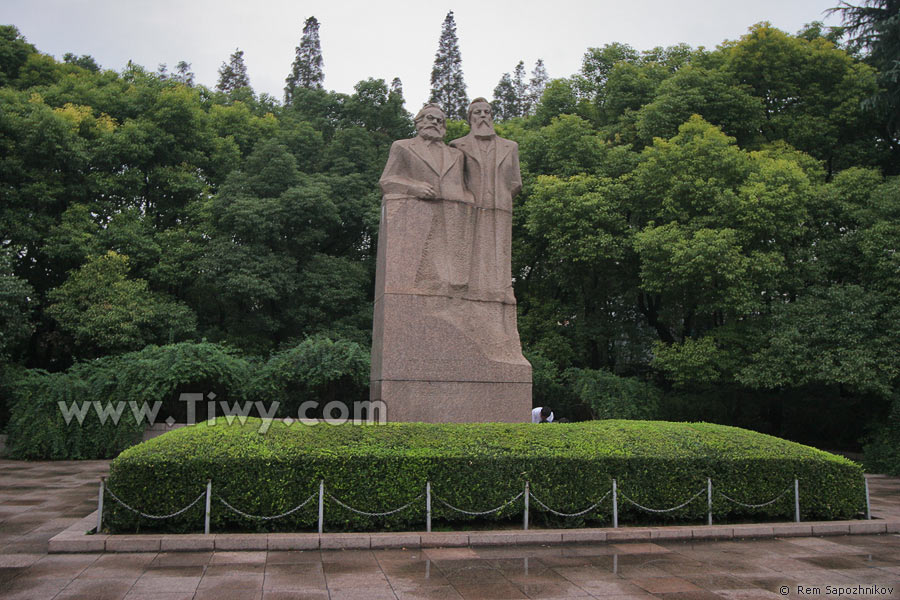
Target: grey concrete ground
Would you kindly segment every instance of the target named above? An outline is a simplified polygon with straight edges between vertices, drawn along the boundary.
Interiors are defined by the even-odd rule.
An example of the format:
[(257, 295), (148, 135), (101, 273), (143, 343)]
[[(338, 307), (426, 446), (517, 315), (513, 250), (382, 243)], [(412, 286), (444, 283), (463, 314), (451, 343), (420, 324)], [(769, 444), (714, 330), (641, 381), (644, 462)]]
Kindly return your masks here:
[[(47, 554), (47, 540), (95, 509), (97, 478), (109, 468), (106, 461), (35, 463), (0, 460), (0, 599), (54, 599), (129, 600), (232, 599), (398, 599), (613, 598), (621, 600), (651, 598), (694, 600), (816, 597), (833, 598), (900, 598), (900, 535), (775, 538), (766, 540), (639, 543), (386, 550), (59, 554)], [(869, 479), (875, 517), (900, 516), (900, 479), (875, 477)]]

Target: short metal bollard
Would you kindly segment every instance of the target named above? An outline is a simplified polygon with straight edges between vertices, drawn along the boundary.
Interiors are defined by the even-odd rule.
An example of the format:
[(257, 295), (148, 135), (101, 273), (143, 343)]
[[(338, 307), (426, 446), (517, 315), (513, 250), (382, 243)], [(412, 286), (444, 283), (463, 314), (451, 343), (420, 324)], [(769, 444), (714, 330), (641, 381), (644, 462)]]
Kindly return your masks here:
[(324, 519), (324, 479), (320, 480), (319, 492), (318, 515), (318, 532), (320, 535), (323, 533)]
[(211, 499), (212, 487), (211, 480), (208, 480), (206, 491), (205, 508), (205, 519), (204, 532), (207, 536), (210, 532), (210, 523), (211, 503)]
[(712, 485), (711, 478), (708, 478), (707, 494), (708, 496), (708, 525), (713, 525), (712, 504)]
[(799, 481), (795, 477), (794, 484), (795, 508), (795, 522), (799, 523), (801, 521), (800, 512), (799, 489)]
[(613, 528), (618, 528), (618, 514), (617, 491), (617, 484), (616, 479), (612, 479), (612, 490), (613, 512)]
[(105, 477), (101, 477), (100, 482), (98, 498), (97, 523), (95, 533), (100, 534), (102, 526), (103, 506), (104, 499)]
[(525, 485), (524, 498), (524, 506), (523, 529), (528, 531), (529, 525), (529, 497), (530, 495), (529, 482), (526, 481)]
[(864, 478), (865, 487), (866, 507), (866, 519), (871, 520), (870, 500), (869, 487), (868, 480)]
[(426, 532), (431, 532), (432, 526), (432, 513), (431, 490), (431, 485), (430, 481), (426, 481)]

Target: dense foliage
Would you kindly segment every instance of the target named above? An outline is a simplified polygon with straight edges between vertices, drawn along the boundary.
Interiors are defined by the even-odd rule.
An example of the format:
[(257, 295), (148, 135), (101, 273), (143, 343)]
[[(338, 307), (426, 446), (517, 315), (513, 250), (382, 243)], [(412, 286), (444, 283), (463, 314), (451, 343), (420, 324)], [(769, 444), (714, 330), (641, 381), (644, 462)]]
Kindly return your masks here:
[[(9, 455), (15, 458), (42, 459), (111, 458), (138, 440), (147, 424), (165, 424), (169, 418), (178, 423), (195, 423), (216, 417), (248, 416), (322, 418), (329, 402), (341, 402), (353, 411), (353, 402), (368, 400), (369, 351), (352, 341), (313, 337), (273, 355), (266, 361), (246, 358), (236, 350), (219, 344), (186, 342), (159, 346), (151, 345), (137, 351), (77, 363), (64, 372), (53, 373), (37, 370), (4, 373), (10, 383), (0, 386), (0, 398), (7, 396), (13, 400), (9, 426)], [(302, 406), (312, 400), (314, 406)]]
[[(386, 512), (418, 499), (411, 508), (383, 518), (361, 517), (327, 500), (325, 517), (328, 530), (393, 529), (421, 529), (424, 519), (424, 487), (430, 480), (434, 495), (453, 506), (474, 512), (496, 508), (521, 492), (527, 480), (539, 500), (561, 512), (576, 512), (596, 502), (608, 492), (615, 477), (621, 494), (646, 507), (675, 507), (705, 488), (710, 477), (717, 491), (744, 503), (761, 503), (792, 489), (795, 476), (799, 481), (803, 519), (850, 518), (865, 508), (862, 469), (849, 461), (808, 447), (748, 431), (719, 425), (630, 421), (608, 421), (561, 425), (501, 424), (458, 425), (392, 424), (382, 426), (274, 425), (264, 436), (257, 433), (261, 422), (252, 420), (243, 425), (203, 424), (170, 433), (123, 452), (111, 465), (109, 487), (124, 501), (157, 514), (173, 513), (195, 499), (211, 479), (214, 493), (245, 513), (264, 516), (284, 513), (317, 492), (319, 479), (325, 480), (326, 491), (348, 505), (367, 512)], [(286, 518), (268, 522), (252, 521), (229, 512), (217, 501), (212, 512), (212, 530), (271, 528), (290, 530), (315, 527), (317, 516), (316, 501)], [(161, 527), (171, 531), (190, 532), (202, 527), (203, 513), (199, 507), (161, 525), (147, 521), (111, 503), (104, 524), (114, 533)], [(714, 494), (713, 510), (719, 519), (786, 519), (793, 515), (793, 493), (786, 493), (776, 502), (762, 509), (745, 509)], [(660, 518), (670, 521), (703, 522), (707, 511), (706, 496)], [(613, 509), (610, 498), (583, 518), (558, 524), (608, 523)], [(434, 518), (451, 523), (473, 520), (433, 500)], [(647, 516), (620, 497), (620, 521), (627, 524), (645, 520)], [(522, 514), (521, 499), (490, 518), (505, 519)], [(532, 501), (531, 510), (538, 520), (548, 516)]]
[[(850, 46), (818, 23), (792, 36), (763, 22), (713, 50), (676, 46), (639, 51), (619, 42), (587, 50), (580, 73), (547, 82), (542, 63), (531, 78), (544, 93), (537, 99), (521, 65), (503, 90), (500, 132), (520, 144), (524, 187), (515, 207), (513, 264), (522, 345), (535, 362), (535, 400), (571, 417), (586, 405), (598, 416), (717, 420), (834, 448), (858, 448), (860, 438), (896, 439), (898, 425), (887, 418), (900, 387), (900, 142), (887, 114), (871, 101), (887, 89), (883, 56), (893, 56), (893, 20), (856, 28)], [(60, 374), (76, 363), (187, 343), (219, 344), (251, 364), (272, 366), (270, 355), (282, 361), (272, 382), (287, 389), (307, 355), (297, 349), (307, 338), (333, 342), (329, 384), (303, 393), (334, 395), (334, 385), (349, 386), (347, 394), (365, 396), (362, 356), (369, 344), (379, 202), (378, 179), (392, 141), (414, 134), (399, 81), (361, 80), (350, 95), (319, 89), (320, 74), (293, 86), (287, 103), (254, 92), (237, 50), (218, 92), (195, 84), (186, 62), (172, 75), (129, 64), (120, 72), (100, 69), (92, 58), (70, 54), (61, 63), (41, 53), (12, 26), (2, 26), (0, 41), (0, 360), (10, 377), (37, 377), (28, 368)], [(456, 95), (447, 111), (459, 117), (464, 87), (451, 12), (438, 55)], [(300, 43), (314, 68), (319, 30), (311, 26)], [(468, 132), (462, 121), (450, 121), (448, 139)], [(5, 381), (0, 398), (14, 397)]]

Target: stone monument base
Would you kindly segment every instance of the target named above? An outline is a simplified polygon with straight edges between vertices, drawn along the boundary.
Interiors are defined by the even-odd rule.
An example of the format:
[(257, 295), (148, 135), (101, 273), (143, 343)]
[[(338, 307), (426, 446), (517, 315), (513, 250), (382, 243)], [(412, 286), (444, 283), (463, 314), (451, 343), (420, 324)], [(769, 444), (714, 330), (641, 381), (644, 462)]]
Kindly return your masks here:
[(385, 416), (388, 422), (420, 422), (443, 423), (488, 422), (526, 422), (530, 419), (532, 383), (522, 383), (421, 381), (383, 381), (372, 383), (370, 397), (372, 401), (384, 401), (386, 405)]
[(516, 308), (514, 304), (466, 300), (458, 298), (412, 294), (385, 293), (375, 301), (370, 399), (385, 403), (385, 420), (395, 422), (526, 422), (530, 421), (532, 379), (531, 366), (521, 353), (516, 323)]

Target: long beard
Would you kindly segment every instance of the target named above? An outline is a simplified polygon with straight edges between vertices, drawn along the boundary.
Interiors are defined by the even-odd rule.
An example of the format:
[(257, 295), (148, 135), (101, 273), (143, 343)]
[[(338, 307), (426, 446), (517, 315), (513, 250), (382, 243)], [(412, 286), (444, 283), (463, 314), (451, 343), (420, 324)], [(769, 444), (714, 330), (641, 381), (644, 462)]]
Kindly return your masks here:
[(473, 133), (477, 136), (487, 136), (494, 135), (494, 131), (493, 124), (486, 120), (480, 120), (482, 121), (477, 121), (473, 124), (472, 129)]

